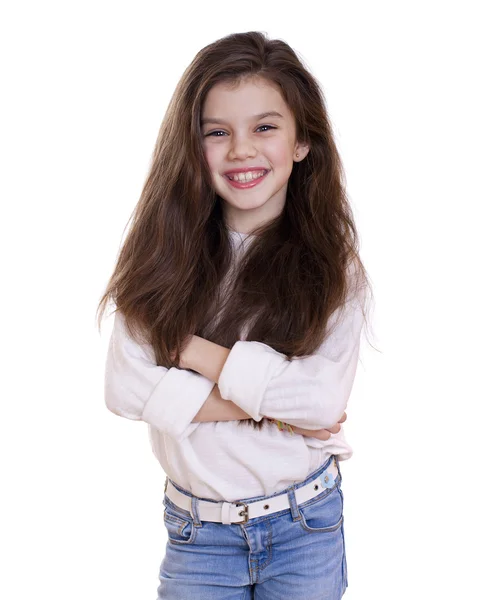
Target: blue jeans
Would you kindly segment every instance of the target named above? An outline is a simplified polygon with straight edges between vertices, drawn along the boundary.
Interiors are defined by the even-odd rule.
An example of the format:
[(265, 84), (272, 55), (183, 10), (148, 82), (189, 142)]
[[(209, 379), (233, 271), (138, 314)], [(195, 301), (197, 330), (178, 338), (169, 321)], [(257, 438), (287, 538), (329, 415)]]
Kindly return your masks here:
[[(177, 600), (325, 600), (337, 600), (342, 597), (348, 584), (344, 536), (342, 479), (340, 468), (333, 487), (325, 489), (317, 496), (298, 506), (294, 490), (316, 479), (330, 463), (337, 458), (333, 454), (326, 462), (303, 481), (288, 488), (289, 509), (272, 514), (251, 519), (246, 523), (225, 524), (194, 519), (191, 513), (177, 506), (165, 495), (163, 503), (165, 507), (164, 520), (168, 535), (165, 555), (160, 567), (158, 599)], [(270, 496), (260, 496), (240, 500), (248, 502), (270, 498), (284, 492), (279, 492)], [(183, 493), (192, 498), (192, 494), (174, 484)]]

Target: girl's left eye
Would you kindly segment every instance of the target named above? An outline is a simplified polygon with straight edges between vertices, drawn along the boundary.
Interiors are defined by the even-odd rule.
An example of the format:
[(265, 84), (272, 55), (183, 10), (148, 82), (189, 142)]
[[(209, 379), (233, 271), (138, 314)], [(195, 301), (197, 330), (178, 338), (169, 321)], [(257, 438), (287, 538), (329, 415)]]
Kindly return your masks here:
[[(219, 137), (223, 137), (221, 136), (216, 136), (213, 134), (221, 133), (225, 133), (221, 130), (216, 130), (218, 131), (214, 131), (207, 134), (206, 135), (205, 137), (212, 136)], [(256, 129), (268, 128), (266, 131), (270, 129), (276, 129), (276, 127), (267, 125), (261, 125), (263, 126), (260, 126)]]

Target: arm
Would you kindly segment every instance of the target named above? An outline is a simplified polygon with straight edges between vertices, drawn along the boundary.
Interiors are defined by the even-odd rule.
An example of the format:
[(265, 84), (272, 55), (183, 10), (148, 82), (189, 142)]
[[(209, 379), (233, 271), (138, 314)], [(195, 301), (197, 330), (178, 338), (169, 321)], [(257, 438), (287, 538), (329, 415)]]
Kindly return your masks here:
[[(225, 348), (197, 336), (190, 336), (189, 341), (181, 355), (179, 366), (183, 368), (192, 368), (206, 373), (208, 377), (217, 380), (230, 351)], [(249, 419), (250, 415), (246, 413), (234, 403), (221, 397), (218, 385), (214, 385), (210, 395), (201, 408), (192, 422), (212, 422)], [(298, 434), (323, 440), (328, 439), (332, 433), (337, 433), (340, 429), (340, 423), (344, 422), (346, 418), (345, 411), (339, 422), (329, 429), (304, 429), (292, 425), (293, 432)]]
[[(189, 352), (190, 367), (204, 374), (218, 379), (218, 386), (223, 399), (230, 400), (258, 422), (266, 415), (304, 429), (332, 428), (341, 418), (346, 408), (356, 373), (360, 344), (360, 335), (363, 323), (362, 296), (350, 298), (346, 305), (344, 315), (339, 309), (332, 316), (332, 321), (335, 326), (331, 334), (313, 355), (287, 360), (285, 356), (264, 343), (250, 341), (237, 341), (230, 351), (200, 338), (193, 340), (195, 351), (200, 347), (200, 356)], [(205, 351), (207, 343), (209, 351)]]
[[(192, 369), (216, 383), (222, 368), (231, 350), (192, 334), (180, 355), (179, 367), (183, 369)], [(222, 398), (218, 386), (214, 385), (209, 396), (196, 415), (192, 422), (213, 422), (248, 419), (252, 418), (235, 404)]]
[(191, 335), (181, 354), (179, 364), (181, 368), (194, 370), (217, 384), (224, 365), (230, 353), (229, 349), (210, 341), (195, 335)]
[[(213, 422), (249, 419), (251, 417), (231, 401), (224, 400), (221, 396), (217, 385), (215, 385), (210, 395), (192, 422)], [(327, 429), (303, 429), (292, 425), (293, 433), (325, 441), (330, 438), (332, 433), (338, 433), (341, 429), (340, 424), (344, 422), (347, 417), (345, 412), (338, 423), (331, 428)], [(310, 441), (309, 445), (313, 445)]]
[(126, 329), (124, 317), (118, 310), (115, 314), (113, 329), (109, 343), (105, 368), (105, 382), (104, 395), (107, 408), (115, 414), (129, 419), (144, 421), (163, 432), (178, 440), (187, 435), (186, 431), (194, 418), (203, 406), (215, 387), (215, 383), (199, 373), (182, 369), (157, 366), (153, 350), (149, 344), (141, 345), (135, 342)]
[(222, 398), (217, 385), (215, 385), (212, 390), (210, 395), (196, 415), (192, 422), (211, 422), (237, 420), (249, 419), (251, 417), (235, 404)]

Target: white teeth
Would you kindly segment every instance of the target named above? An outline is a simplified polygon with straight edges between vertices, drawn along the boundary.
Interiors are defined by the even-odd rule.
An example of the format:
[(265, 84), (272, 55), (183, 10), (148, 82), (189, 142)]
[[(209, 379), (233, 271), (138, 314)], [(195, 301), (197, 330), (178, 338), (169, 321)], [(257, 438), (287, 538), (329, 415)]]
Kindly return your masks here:
[(254, 171), (236, 174), (234, 175), (228, 175), (229, 178), (235, 181), (242, 182), (248, 182), (256, 179), (262, 176), (267, 172), (265, 170), (260, 172), (258, 171)]

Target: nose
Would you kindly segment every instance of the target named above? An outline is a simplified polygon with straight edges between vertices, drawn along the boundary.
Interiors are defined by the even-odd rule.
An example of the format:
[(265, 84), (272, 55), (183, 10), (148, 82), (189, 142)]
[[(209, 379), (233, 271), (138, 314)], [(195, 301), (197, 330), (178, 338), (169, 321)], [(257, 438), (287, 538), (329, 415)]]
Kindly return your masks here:
[(256, 150), (252, 142), (249, 137), (245, 136), (235, 137), (231, 145), (229, 152), (229, 156), (230, 160), (239, 159), (244, 159), (248, 157), (252, 157), (256, 155)]

